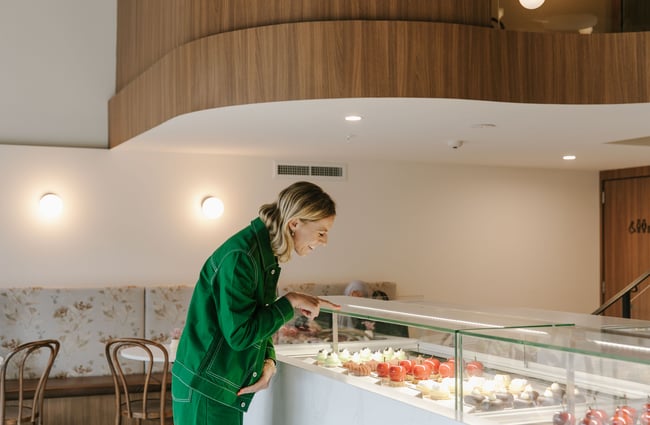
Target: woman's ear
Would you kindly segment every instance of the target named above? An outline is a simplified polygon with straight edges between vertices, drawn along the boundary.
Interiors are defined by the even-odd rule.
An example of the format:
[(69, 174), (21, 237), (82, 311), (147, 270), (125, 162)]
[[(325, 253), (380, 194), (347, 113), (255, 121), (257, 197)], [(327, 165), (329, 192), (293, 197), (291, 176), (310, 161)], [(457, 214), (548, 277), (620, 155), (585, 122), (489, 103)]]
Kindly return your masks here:
[(288, 224), (290, 233), (291, 232), (294, 232), (297, 228), (299, 223), (299, 219), (295, 218), (291, 220), (290, 220)]

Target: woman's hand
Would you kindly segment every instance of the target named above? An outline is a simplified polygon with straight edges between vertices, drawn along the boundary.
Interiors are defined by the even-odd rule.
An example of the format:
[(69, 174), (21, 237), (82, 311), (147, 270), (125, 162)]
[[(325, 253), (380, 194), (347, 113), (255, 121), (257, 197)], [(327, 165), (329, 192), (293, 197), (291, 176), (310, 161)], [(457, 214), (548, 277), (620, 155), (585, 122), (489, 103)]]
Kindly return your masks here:
[(257, 392), (265, 389), (269, 387), (271, 379), (276, 372), (276, 368), (275, 363), (272, 359), (266, 359), (263, 366), (262, 375), (259, 380), (252, 385), (242, 388), (241, 388), (237, 394), (238, 395)]
[(311, 319), (317, 317), (320, 311), (321, 304), (326, 304), (335, 309), (339, 309), (340, 306), (329, 301), (321, 298), (301, 293), (293, 292), (289, 292), (285, 296), (294, 308), (299, 309), (303, 315)]

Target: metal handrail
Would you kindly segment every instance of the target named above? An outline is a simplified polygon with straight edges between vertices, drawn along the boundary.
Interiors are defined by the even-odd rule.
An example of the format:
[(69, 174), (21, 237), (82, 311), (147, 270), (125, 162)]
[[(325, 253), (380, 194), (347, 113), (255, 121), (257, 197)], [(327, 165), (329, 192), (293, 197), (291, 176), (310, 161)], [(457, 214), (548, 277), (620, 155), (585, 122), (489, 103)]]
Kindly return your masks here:
[(630, 293), (636, 290), (639, 285), (650, 276), (650, 270), (648, 270), (608, 300), (597, 309), (592, 314), (596, 315), (600, 315), (608, 308), (620, 299), (622, 299), (623, 308), (623, 312), (622, 317), (627, 318), (631, 318), (630, 309)]

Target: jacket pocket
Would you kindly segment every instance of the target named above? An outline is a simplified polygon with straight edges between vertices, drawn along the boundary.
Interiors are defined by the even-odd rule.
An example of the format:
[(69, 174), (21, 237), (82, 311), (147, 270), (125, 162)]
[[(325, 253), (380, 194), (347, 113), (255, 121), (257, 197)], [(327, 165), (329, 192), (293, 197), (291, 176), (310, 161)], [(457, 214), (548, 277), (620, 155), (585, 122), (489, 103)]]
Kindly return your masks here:
[(172, 401), (179, 403), (191, 403), (193, 390), (188, 386), (178, 379), (174, 379), (172, 383), (172, 389), (171, 387), (172, 397)]

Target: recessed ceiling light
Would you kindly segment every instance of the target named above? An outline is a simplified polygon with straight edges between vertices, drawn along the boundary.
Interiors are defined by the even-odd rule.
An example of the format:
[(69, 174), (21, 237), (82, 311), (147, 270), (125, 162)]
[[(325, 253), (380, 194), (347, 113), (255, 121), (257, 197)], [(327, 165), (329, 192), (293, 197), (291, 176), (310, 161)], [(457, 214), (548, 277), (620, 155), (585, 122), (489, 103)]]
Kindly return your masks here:
[(576, 159), (576, 156), (574, 155), (565, 155), (561, 158), (563, 158), (563, 160), (571, 161)]
[(346, 116), (345, 119), (347, 121), (359, 121), (363, 118), (361, 116), (353, 115), (348, 115), (350, 116)]

